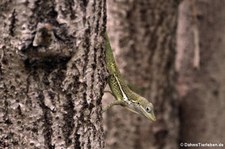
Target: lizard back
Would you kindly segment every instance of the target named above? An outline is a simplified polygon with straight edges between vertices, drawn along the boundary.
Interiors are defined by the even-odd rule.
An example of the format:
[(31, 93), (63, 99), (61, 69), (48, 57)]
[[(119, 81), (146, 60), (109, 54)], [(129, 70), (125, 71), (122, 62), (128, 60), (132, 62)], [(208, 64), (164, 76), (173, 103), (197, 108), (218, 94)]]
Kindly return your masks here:
[(127, 93), (131, 91), (130, 90), (126, 83), (124, 81), (116, 64), (112, 50), (107, 34), (106, 35), (106, 63), (109, 74), (108, 82), (111, 90), (113, 94), (116, 98), (117, 100), (121, 100), (128, 101), (128, 99), (125, 99), (128, 97)]
[(110, 75), (116, 74), (120, 75), (120, 73), (117, 67), (113, 54), (111, 46), (109, 42), (108, 36), (106, 33), (106, 63), (108, 71)]

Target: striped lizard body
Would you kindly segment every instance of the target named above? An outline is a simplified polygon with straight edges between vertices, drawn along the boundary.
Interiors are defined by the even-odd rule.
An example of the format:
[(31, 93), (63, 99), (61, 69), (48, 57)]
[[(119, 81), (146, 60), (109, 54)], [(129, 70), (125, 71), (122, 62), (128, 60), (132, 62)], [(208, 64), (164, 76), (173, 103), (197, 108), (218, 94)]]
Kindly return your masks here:
[(106, 64), (109, 75), (108, 79), (108, 83), (110, 87), (111, 91), (113, 95), (116, 99), (117, 100), (113, 102), (105, 109), (108, 109), (114, 105), (120, 105), (125, 107), (131, 111), (137, 113), (146, 117), (150, 120), (156, 121), (155, 120), (154, 109), (152, 103), (148, 101), (148, 100), (131, 90), (125, 82), (116, 64), (113, 54), (110, 44), (107, 34), (106, 35), (106, 41), (105, 45), (106, 49)]

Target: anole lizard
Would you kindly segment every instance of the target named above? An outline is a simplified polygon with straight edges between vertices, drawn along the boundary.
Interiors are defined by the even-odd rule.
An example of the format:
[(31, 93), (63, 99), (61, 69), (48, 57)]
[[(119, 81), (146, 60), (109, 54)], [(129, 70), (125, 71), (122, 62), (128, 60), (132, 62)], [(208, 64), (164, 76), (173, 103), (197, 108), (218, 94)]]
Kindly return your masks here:
[(155, 121), (156, 119), (154, 113), (154, 111), (153, 104), (143, 97), (139, 95), (130, 89), (126, 83), (121, 75), (119, 70), (117, 67), (113, 54), (109, 40), (107, 33), (106, 34), (106, 40), (105, 44), (106, 52), (106, 64), (109, 75), (108, 79), (108, 83), (111, 90), (112, 94), (116, 99), (116, 100), (107, 106), (106, 110), (110, 108), (114, 105), (120, 105), (126, 108), (131, 111), (141, 115), (143, 115), (149, 119), (150, 120)]

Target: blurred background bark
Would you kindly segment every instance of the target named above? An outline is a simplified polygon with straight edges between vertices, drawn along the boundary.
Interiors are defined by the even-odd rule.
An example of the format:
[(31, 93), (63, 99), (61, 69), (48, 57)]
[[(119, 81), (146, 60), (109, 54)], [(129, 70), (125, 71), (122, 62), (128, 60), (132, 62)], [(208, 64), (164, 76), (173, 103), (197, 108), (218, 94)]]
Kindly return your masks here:
[(178, 4), (176, 0), (170, 0), (166, 1), (162, 0), (144, 0), (140, 1), (130, 0), (122, 0), (118, 1), (115, 0), (111, 1), (107, 1), (108, 17), (108, 31), (110, 39), (112, 42), (112, 47), (115, 51), (116, 59), (123, 75), (132, 86), (135, 86), (136, 90), (141, 94), (154, 103), (157, 117), (157, 121), (153, 124), (145, 118), (118, 107), (111, 110), (105, 118), (107, 131), (106, 134), (106, 148), (115, 149), (123, 149), (127, 148), (132, 149), (143, 149), (147, 148), (156, 149), (162, 148), (173, 149), (177, 148), (177, 143), (179, 126), (178, 119), (178, 110), (175, 89), (175, 45), (178, 8)]
[[(185, 0), (181, 1), (145, 0), (140, 1), (130, 0), (108, 0), (107, 5), (108, 21), (107, 25), (110, 38), (119, 67), (129, 84), (155, 104), (156, 110), (157, 122), (153, 123), (120, 107), (115, 107), (107, 113), (105, 117), (106, 137), (106, 148), (111, 149), (123, 149), (127, 148), (132, 149), (139, 149), (156, 148), (170, 149), (182, 148), (179, 143), (221, 143), (225, 144), (225, 135), (224, 131), (225, 114), (224, 110), (225, 106), (225, 48), (225, 17), (224, 0), (213, 1), (209, 0)], [(175, 41), (177, 46), (175, 48)]]
[(225, 135), (224, 131), (225, 127), (224, 123), (225, 121), (225, 65), (225, 8), (224, 10), (225, 1), (221, 0), (212, 1), (210, 0), (193, 0), (191, 1), (185, 1), (180, 5), (179, 14), (177, 45), (177, 57), (176, 66), (179, 75), (178, 80), (178, 89), (180, 97), (180, 142), (200, 143), (223, 143), (225, 146)]

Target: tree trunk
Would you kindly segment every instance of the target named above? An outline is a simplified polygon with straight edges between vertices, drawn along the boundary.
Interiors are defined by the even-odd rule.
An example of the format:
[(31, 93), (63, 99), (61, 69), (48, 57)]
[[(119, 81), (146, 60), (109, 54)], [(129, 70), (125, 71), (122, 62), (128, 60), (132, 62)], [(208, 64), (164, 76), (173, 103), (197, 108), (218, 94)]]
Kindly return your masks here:
[(104, 56), (103, 37), (105, 33), (105, 1), (85, 1), (81, 0), (75, 1), (49, 1), (14, 1), (4, 0), (0, 2), (0, 98), (0, 148), (38, 148), (42, 149), (47, 148), (77, 148), (75, 149), (84, 148), (100, 149), (104, 147), (101, 108), (101, 98), (105, 84), (106, 72), (104, 68)]
[[(181, 4), (180, 11), (180, 15), (178, 31), (178, 50), (177, 67), (179, 74), (179, 79), (178, 83), (179, 93), (181, 97), (181, 109), (180, 113), (181, 119), (181, 136), (180, 143), (223, 143), (225, 146), (225, 134), (223, 130), (225, 129), (225, 111), (224, 113), (225, 105), (225, 77), (224, 73), (225, 63), (225, 49), (224, 51), (225, 43), (225, 11), (224, 6), (225, 4), (223, 0), (212, 1), (208, 0), (197, 0), (193, 1), (185, 1)], [(193, 19), (193, 13), (196, 18)], [(206, 148), (201, 146), (197, 148)]]
[(154, 149), (158, 149), (162, 148), (169, 149), (177, 149), (178, 131), (178, 113), (176, 101), (175, 82), (175, 69), (174, 65), (175, 53), (175, 41), (178, 5), (176, 0), (171, 0), (167, 1), (163, 0), (146, 0), (142, 1), (126, 0), (120, 1), (108, 1), (108, 29), (110, 38), (112, 42), (112, 46), (115, 52), (117, 62), (124, 76), (128, 82), (136, 86), (140, 93), (154, 103), (156, 112), (157, 121), (153, 123), (149, 122), (146, 118), (139, 116), (124, 109), (116, 107), (109, 112), (105, 119), (107, 131), (106, 136), (106, 146), (110, 149), (123, 149), (127, 148), (132, 149), (145, 149), (149, 148)]

